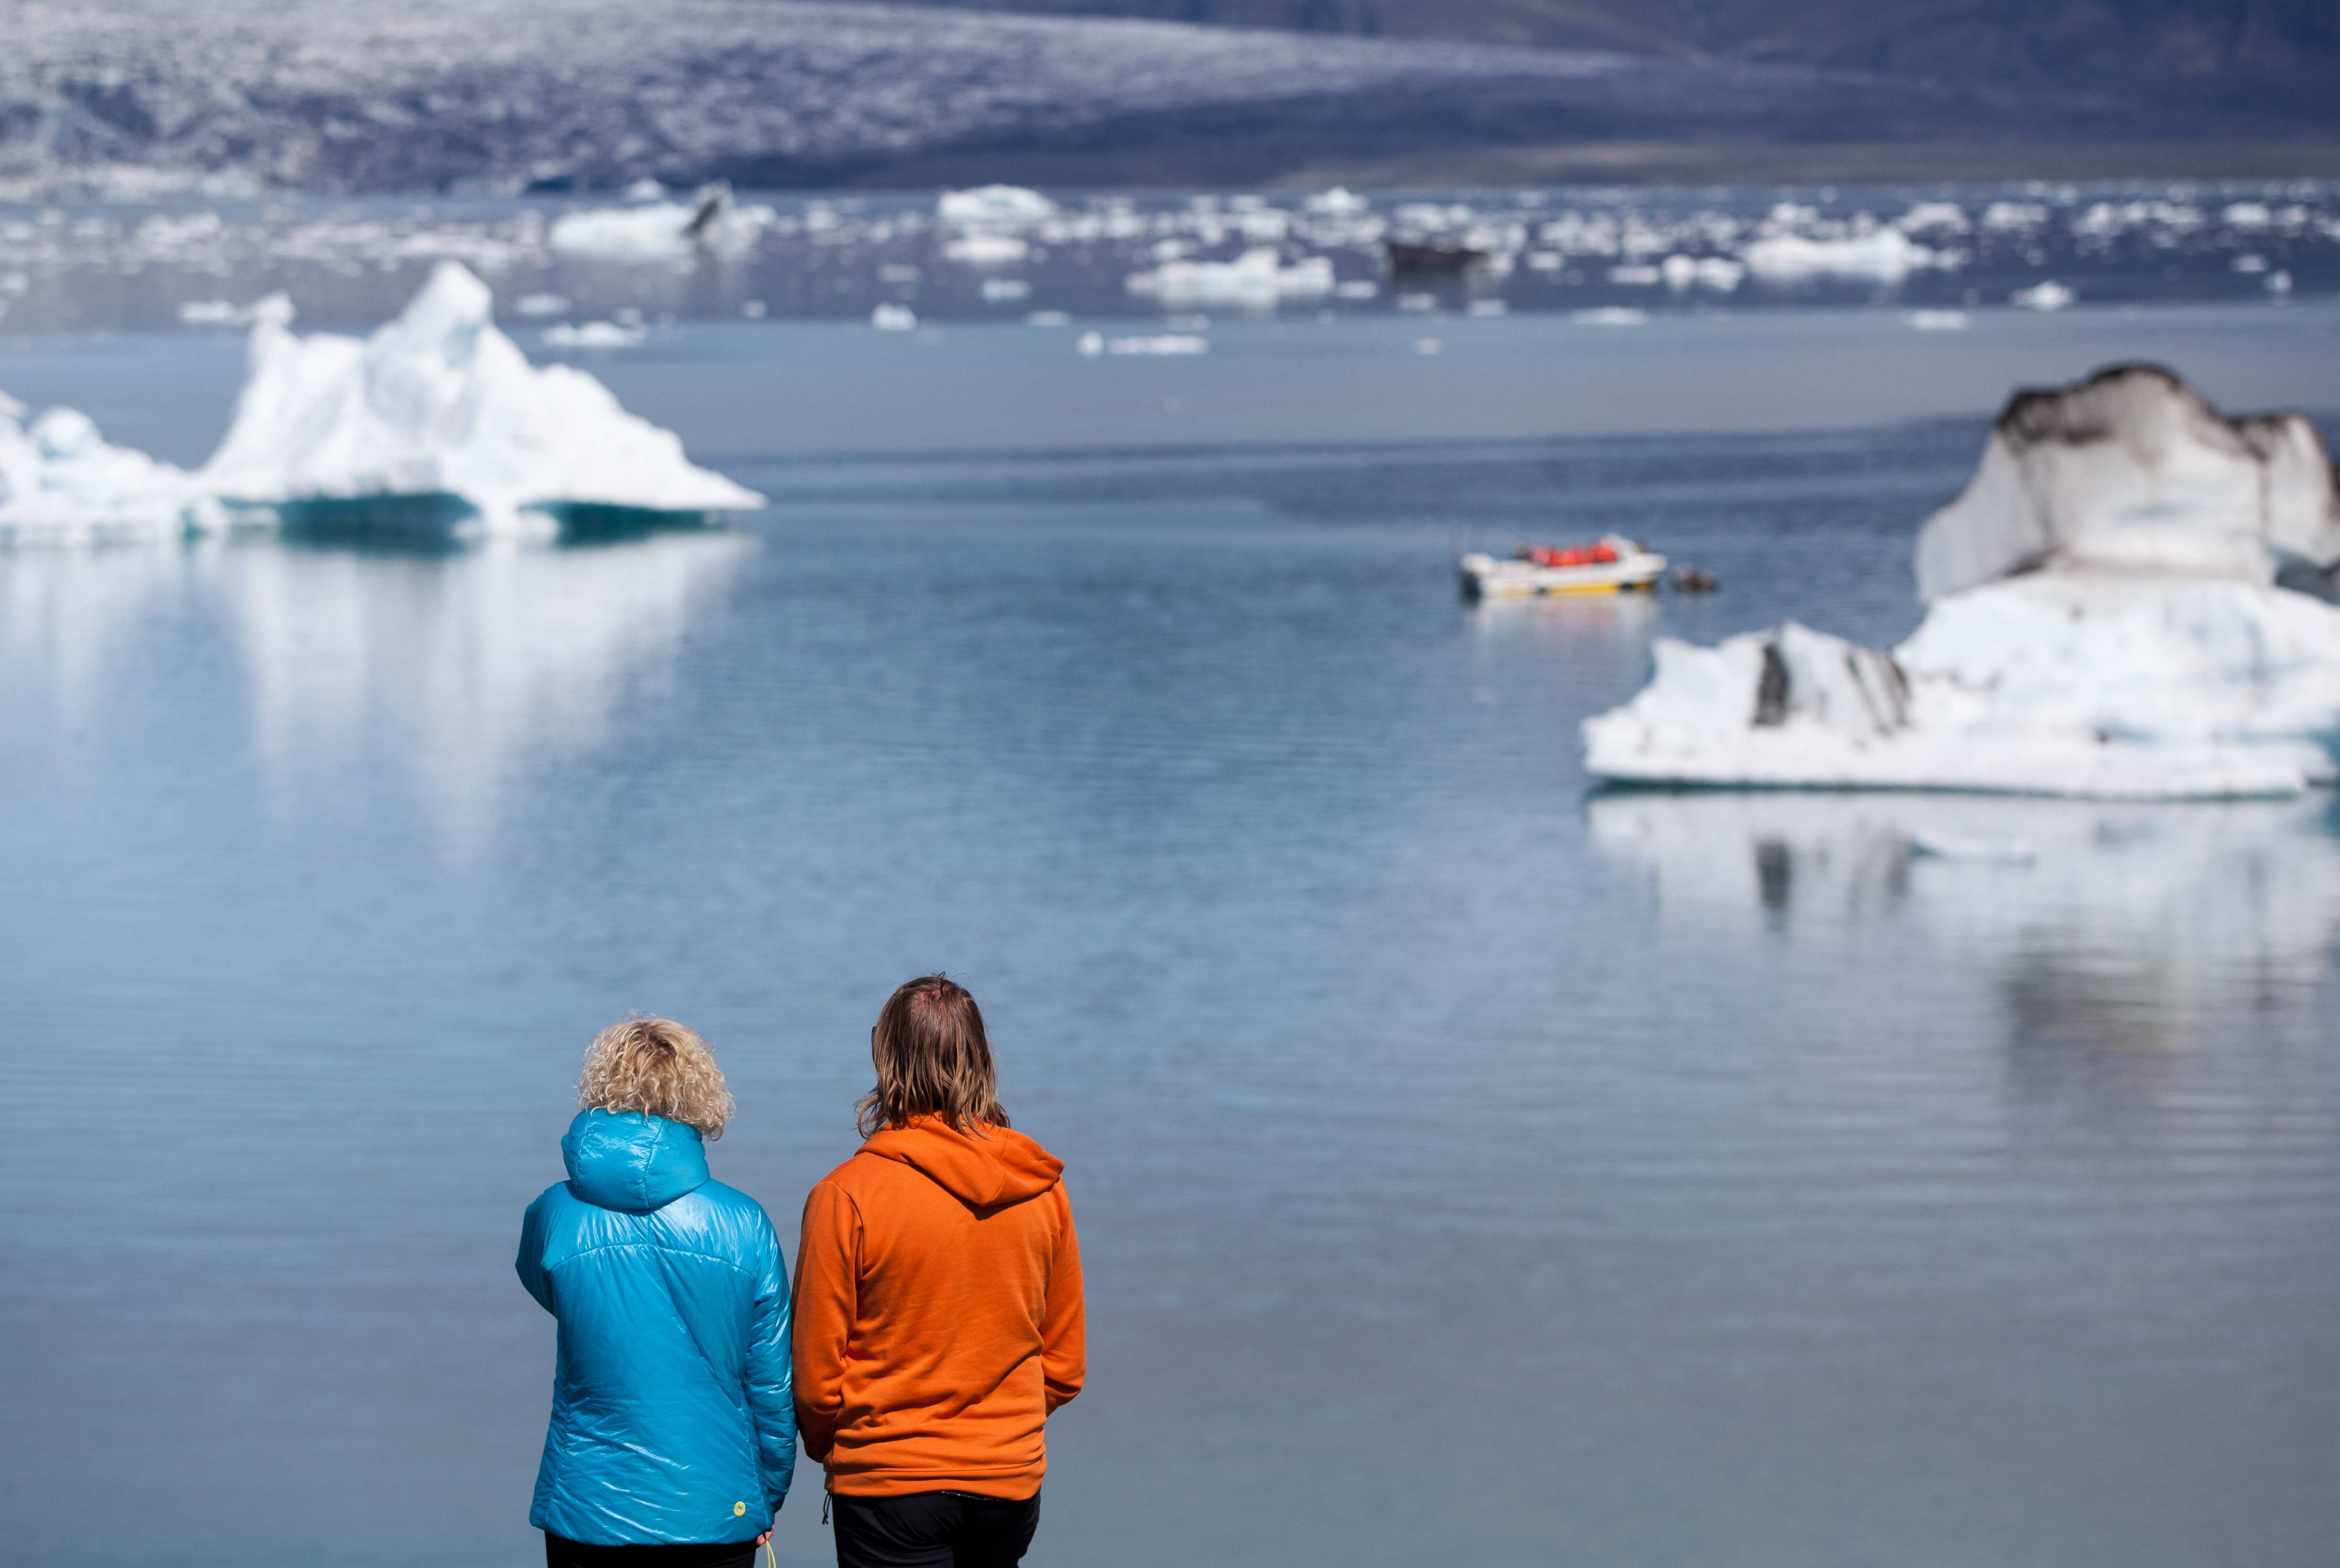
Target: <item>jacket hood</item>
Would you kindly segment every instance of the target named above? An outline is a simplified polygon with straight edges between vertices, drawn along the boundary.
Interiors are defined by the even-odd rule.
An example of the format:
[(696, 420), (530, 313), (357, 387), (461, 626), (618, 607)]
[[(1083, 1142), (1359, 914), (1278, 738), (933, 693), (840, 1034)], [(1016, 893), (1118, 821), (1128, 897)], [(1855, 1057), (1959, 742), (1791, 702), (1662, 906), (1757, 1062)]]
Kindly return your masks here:
[(1020, 1202), (1040, 1195), (1058, 1183), (1064, 1165), (1029, 1137), (1008, 1127), (986, 1125), (978, 1136), (956, 1130), (939, 1117), (917, 1116), (904, 1126), (884, 1129), (866, 1140), (861, 1151), (906, 1164), (921, 1172), (971, 1207), (988, 1208)]
[(699, 1188), (710, 1179), (700, 1132), (691, 1126), (642, 1112), (580, 1111), (561, 1141), (561, 1148), (570, 1186), (579, 1197), (603, 1208), (639, 1213), (651, 1212)]

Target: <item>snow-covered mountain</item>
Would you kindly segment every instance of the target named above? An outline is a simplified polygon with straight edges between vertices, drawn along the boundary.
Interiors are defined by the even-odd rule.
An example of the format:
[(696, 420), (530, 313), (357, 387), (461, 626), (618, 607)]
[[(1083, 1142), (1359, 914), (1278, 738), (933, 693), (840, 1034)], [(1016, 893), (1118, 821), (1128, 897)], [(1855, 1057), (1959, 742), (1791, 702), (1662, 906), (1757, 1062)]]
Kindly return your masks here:
[(0, 0), (0, 181), (24, 190), (87, 180), (118, 189), (198, 183), (339, 191), (610, 187), (640, 176), (768, 185), (965, 179), (974, 174), (1136, 183), (1262, 180), (1332, 161), (1560, 142), (1882, 142), (2134, 134), (2127, 111), (1786, 65), (1665, 61), (1591, 53), (1241, 31), (1138, 21), (1026, 17), (889, 6), (732, 0), (341, 0), (321, 6), (247, 0)]

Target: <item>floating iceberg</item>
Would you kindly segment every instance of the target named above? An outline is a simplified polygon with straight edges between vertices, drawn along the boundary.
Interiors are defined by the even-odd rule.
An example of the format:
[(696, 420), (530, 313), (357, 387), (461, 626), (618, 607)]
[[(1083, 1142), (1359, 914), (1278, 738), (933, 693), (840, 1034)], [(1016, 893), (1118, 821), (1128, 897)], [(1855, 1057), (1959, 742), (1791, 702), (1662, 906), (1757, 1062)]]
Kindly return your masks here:
[(1914, 242), (1899, 229), (1887, 228), (1841, 238), (1813, 238), (1793, 233), (1775, 234), (1754, 242), (1741, 253), (1746, 267), (1759, 277), (1773, 281), (1790, 281), (1827, 275), (1896, 283), (1919, 269), (1956, 267), (1959, 260), (1954, 253), (1934, 250)]
[(941, 223), (961, 225), (1010, 227), (1042, 222), (1057, 214), (1056, 204), (1036, 190), (1004, 184), (994, 184), (967, 190), (944, 192), (937, 201), (937, 216)]
[(1680, 291), (1696, 285), (1728, 293), (1739, 287), (1748, 268), (1740, 263), (1720, 256), (1696, 258), (1678, 253), (1667, 256), (1659, 268), (1660, 274), (1668, 287)]
[(1028, 242), (1017, 235), (988, 232), (974, 232), (944, 243), (941, 253), (946, 260), (967, 265), (983, 266), (1008, 265), (1026, 261), (1031, 250)]
[(131, 534), (176, 537), (203, 516), (203, 503), (187, 473), (142, 452), (107, 444), (90, 418), (73, 409), (53, 408), (26, 425), (21, 422), (29, 411), (15, 400), (0, 394), (0, 537), (15, 540), (74, 541)]
[(1153, 271), (1131, 275), (1126, 281), (1131, 293), (1153, 295), (1170, 304), (1228, 303), (1268, 307), (1284, 299), (1321, 298), (1333, 293), (1336, 283), (1331, 259), (1316, 255), (1285, 265), (1274, 246), (1259, 246), (1246, 251), (1231, 263), (1168, 260)]
[(552, 223), (544, 242), (556, 253), (608, 261), (640, 262), (688, 259), (702, 249), (725, 256), (743, 255), (777, 214), (766, 205), (737, 206), (728, 185), (719, 183), (704, 188), (687, 204), (659, 200), (630, 207), (584, 210), (563, 214)]
[(268, 303), (265, 300), (241, 305), (227, 300), (183, 301), (177, 307), (176, 317), (183, 325), (206, 327), (243, 328), (252, 325)]
[(575, 349), (626, 349), (639, 346), (647, 339), (647, 330), (640, 325), (631, 325), (608, 321), (596, 321), (580, 323), (562, 323), (545, 329), (541, 339), (548, 347)]
[(2315, 570), (2340, 561), (2340, 493), (2314, 428), (2295, 416), (2226, 421), (2166, 371), (2122, 366), (2070, 389), (2018, 394), (2000, 419), (1973, 483), (1921, 531), (1918, 575), (1932, 607), (1917, 632), (1892, 651), (1859, 647), (1791, 622), (1705, 649), (1658, 639), (1652, 682), (1629, 704), (1584, 721), (1588, 769), (1603, 779), (1650, 783), (1968, 789), (2138, 799), (2286, 795), (2334, 779), (2332, 740), (2340, 734), (2340, 608), (2273, 583), (2279, 561)]
[(491, 531), (518, 527), (523, 511), (558, 515), (585, 510), (657, 513), (702, 513), (759, 507), (763, 498), (687, 461), (678, 436), (627, 412), (594, 376), (565, 365), (534, 366), (491, 322), (488, 287), (459, 263), (443, 262), (402, 314), (365, 340), (323, 333), (299, 338), (288, 327), (289, 308), (265, 314), (252, 331), (250, 375), (225, 441), (192, 482), (230, 506), (285, 510), (349, 502), (402, 511), (442, 508), (475, 511)]
[(1086, 358), (1105, 354), (1118, 356), (1182, 357), (1205, 354), (1209, 351), (1208, 339), (1198, 335), (1175, 333), (1106, 338), (1102, 333), (1092, 332), (1084, 333), (1076, 342), (1076, 352)]

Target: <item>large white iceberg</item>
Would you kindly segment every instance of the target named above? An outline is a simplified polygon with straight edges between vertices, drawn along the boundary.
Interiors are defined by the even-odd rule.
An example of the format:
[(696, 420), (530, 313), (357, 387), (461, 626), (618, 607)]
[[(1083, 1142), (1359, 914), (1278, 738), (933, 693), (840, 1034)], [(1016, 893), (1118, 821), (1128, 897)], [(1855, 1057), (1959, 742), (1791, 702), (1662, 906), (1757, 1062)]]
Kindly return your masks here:
[(477, 512), (491, 531), (516, 527), (522, 514), (601, 509), (649, 513), (704, 513), (760, 507), (763, 498), (687, 460), (679, 436), (625, 412), (607, 388), (588, 372), (559, 363), (537, 367), (491, 323), (490, 289), (459, 263), (442, 263), (403, 313), (366, 339), (290, 332), (287, 308), (266, 313), (253, 330), (250, 375), (223, 446), (193, 479), (204, 492), (233, 506), (283, 509), (322, 502), (429, 503), (451, 500)]
[[(2019, 394), (2002, 419), (1975, 484), (1925, 528), (1937, 595), (1919, 630), (1891, 651), (1865, 648), (1790, 623), (1705, 649), (1658, 639), (1652, 682), (1629, 704), (1584, 721), (1587, 768), (1606, 779), (1645, 783), (1965, 789), (2139, 799), (2286, 795), (2334, 779), (2332, 740), (2340, 734), (2340, 608), (2273, 583), (2277, 551), (2320, 565), (2340, 552), (2332, 469), (2305, 422), (2249, 421), (2281, 481), (2255, 489), (2226, 483), (2244, 459), (2222, 443), (2233, 422), (2191, 420), (2200, 402), (2168, 372), (2125, 370), (2061, 392)], [(2043, 445), (2025, 433), (2064, 432)]]

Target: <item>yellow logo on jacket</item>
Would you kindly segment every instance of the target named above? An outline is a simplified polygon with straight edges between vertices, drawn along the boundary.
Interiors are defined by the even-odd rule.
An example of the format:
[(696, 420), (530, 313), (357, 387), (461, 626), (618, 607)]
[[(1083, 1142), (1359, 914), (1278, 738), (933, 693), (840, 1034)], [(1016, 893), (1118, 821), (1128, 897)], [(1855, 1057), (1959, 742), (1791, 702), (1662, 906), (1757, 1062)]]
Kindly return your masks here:
[(746, 1509), (745, 1502), (735, 1502), (734, 1508), (735, 1517), (744, 1515)]

